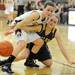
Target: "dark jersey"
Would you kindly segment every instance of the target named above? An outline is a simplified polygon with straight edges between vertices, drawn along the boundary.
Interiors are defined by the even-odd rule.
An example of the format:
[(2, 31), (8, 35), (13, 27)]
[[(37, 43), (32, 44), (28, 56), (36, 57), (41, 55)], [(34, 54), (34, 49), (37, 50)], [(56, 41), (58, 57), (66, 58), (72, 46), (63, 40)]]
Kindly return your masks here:
[(49, 34), (47, 35), (45, 35), (46, 28), (47, 24), (43, 25), (42, 24), (42, 28), (41, 31), (37, 33), (40, 37), (41, 35), (41, 37), (44, 41), (46, 43), (51, 40), (55, 37), (55, 34), (57, 30), (56, 28), (53, 28)]

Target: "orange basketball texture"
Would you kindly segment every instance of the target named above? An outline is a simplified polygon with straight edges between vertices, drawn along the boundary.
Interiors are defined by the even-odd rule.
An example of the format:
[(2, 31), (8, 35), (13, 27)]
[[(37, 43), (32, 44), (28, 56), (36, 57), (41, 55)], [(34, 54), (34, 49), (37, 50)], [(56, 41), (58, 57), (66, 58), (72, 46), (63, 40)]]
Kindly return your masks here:
[(0, 55), (6, 57), (11, 55), (13, 50), (13, 48), (12, 44), (8, 41), (2, 41), (4, 42), (0, 42)]

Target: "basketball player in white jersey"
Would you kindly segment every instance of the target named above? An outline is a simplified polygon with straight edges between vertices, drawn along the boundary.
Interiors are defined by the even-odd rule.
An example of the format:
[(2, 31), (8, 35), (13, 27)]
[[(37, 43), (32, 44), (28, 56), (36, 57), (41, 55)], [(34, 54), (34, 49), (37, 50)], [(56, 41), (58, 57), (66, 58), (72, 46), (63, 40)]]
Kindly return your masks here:
[[(35, 10), (26, 13), (24, 15), (20, 16), (21, 19), (20, 20), (23, 20), (21, 22), (19, 22), (15, 26), (12, 26), (13, 27), (12, 30), (10, 31), (11, 32), (15, 31), (16, 29), (22, 29), (22, 30), (26, 31), (26, 29), (25, 29), (28, 26), (29, 27), (30, 26), (38, 25), (39, 23), (45, 23), (47, 20), (49, 16), (52, 16), (53, 13), (54, 12), (55, 7), (53, 3), (50, 2), (50, 3), (49, 2), (45, 4), (45, 7), (43, 11), (36, 10), (34, 11)], [(17, 52), (12, 54), (6, 61), (4, 64), (7, 65), (7, 63), (12, 63), (15, 59), (16, 58), (16, 54)], [(34, 45), (32, 52), (30, 53), (32, 57), (32, 55), (35, 55), (36, 53), (38, 53), (39, 50), (38, 50), (38, 47), (35, 47)], [(9, 73), (11, 73), (11, 71), (8, 65), (8, 67), (9, 69), (6, 70), (5, 71), (9, 72)], [(40, 43), (37, 42), (37, 45), (39, 45)], [(36, 30), (37, 30), (37, 27), (36, 27)], [(41, 43), (42, 41), (40, 41)], [(17, 23), (17, 20), (16, 20)], [(36, 40), (39, 41), (39, 40)], [(34, 31), (33, 32), (34, 32)], [(37, 37), (37, 36), (36, 37)], [(35, 43), (34, 43), (35, 44)], [(37, 50), (36, 50), (37, 49)], [(19, 52), (19, 51), (18, 51)], [(6, 63), (6, 64), (5, 63)], [(9, 70), (9, 71), (8, 70)]]
[[(26, 59), (28, 54), (30, 53), (26, 54), (28, 52), (26, 51), (27, 49), (26, 48), (27, 43), (34, 42), (35, 45), (33, 49), (34, 52), (36, 50), (37, 53), (43, 44), (44, 43), (43, 40), (40, 38), (40, 36), (37, 34), (36, 33), (27, 33), (27, 32), (25, 32), (22, 30), (20, 29), (15, 30), (15, 32), (14, 31), (13, 32), (11, 31), (9, 32), (7, 31), (6, 35), (9, 35), (10, 34), (12, 35), (12, 38), (14, 38), (16, 42), (16, 47), (14, 48), (12, 55), (9, 57), (10, 60), (10, 57), (13, 57), (12, 55), (17, 56), (18, 55), (18, 58), (16, 58), (17, 61), (20, 60), (20, 58), (22, 59), (22, 57), (21, 56), (19, 57), (19, 53), (22, 52), (23, 54), (26, 54), (26, 56), (23, 57), (23, 58), (25, 57)], [(10, 26), (14, 27), (16, 25), (17, 22), (16, 22), (16, 20), (19, 22), (19, 20), (16, 18), (17, 19), (12, 22), (12, 24)], [(4, 61), (0, 61), (1, 64), (0, 65), (2, 65), (5, 64), (7, 62), (7, 60), (4, 60)], [(38, 65), (36, 65), (34, 62), (33, 66), (38, 67)], [(12, 73), (11, 71), (7, 71), (8, 73)], [(14, 21), (15, 21), (15, 22)], [(24, 49), (24, 50), (23, 49)], [(22, 50), (23, 50), (23, 51)], [(10, 62), (10, 61), (9, 61)], [(11, 66), (11, 65), (10, 65)]]

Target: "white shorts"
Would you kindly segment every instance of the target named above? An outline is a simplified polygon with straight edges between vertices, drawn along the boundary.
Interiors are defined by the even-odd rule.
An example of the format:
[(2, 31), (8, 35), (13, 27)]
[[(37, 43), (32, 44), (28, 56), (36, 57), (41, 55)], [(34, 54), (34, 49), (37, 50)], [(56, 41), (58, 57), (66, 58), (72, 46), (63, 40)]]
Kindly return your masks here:
[(16, 34), (14, 32), (12, 35), (12, 39), (16, 42), (21, 41), (19, 40), (23, 40), (27, 42), (27, 33), (26, 32), (22, 32), (21, 36), (14, 35)]
[(29, 33), (22, 31), (22, 35), (18, 37), (17, 35), (16, 37), (15, 33), (12, 34), (12, 38), (17, 42), (21, 40), (23, 40), (27, 42), (27, 43), (32, 42), (40, 38), (40, 36), (36, 33)]
[(27, 43), (32, 42), (40, 38), (40, 36), (36, 33), (27, 33), (27, 39), (28, 37), (27, 42), (29, 42)]

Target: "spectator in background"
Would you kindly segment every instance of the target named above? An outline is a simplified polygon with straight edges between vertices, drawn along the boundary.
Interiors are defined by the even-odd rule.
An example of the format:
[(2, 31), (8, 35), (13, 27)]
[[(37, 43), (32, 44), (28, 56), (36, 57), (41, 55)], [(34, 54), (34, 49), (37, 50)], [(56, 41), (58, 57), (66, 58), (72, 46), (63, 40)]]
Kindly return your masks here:
[(59, 3), (56, 4), (56, 9), (55, 13), (58, 18), (58, 22), (60, 23), (60, 18), (61, 8), (61, 4)]
[(35, 1), (31, 1), (31, 10), (35, 10), (36, 9), (36, 5)]
[(44, 8), (44, 1), (40, 0), (42, 1), (39, 1), (36, 3), (37, 7), (37, 9), (43, 10)]
[(63, 15), (64, 19), (62, 20), (64, 20), (64, 24), (68, 24), (68, 11), (69, 7), (68, 4), (65, 4), (63, 9), (64, 13)]
[(28, 11), (35, 10), (36, 9), (36, 5), (35, 1), (27, 1), (25, 4), (25, 12)]
[(31, 5), (29, 1), (28, 0), (25, 4), (25, 12), (28, 11), (32, 10), (31, 9)]
[(63, 16), (64, 10), (63, 12), (64, 5), (61, 6), (60, 18), (60, 23), (63, 24)]
[(13, 19), (14, 6), (14, 0), (6, 0), (5, 5), (5, 12), (7, 20), (8, 20), (7, 24), (11, 23)]
[(25, 0), (15, 0), (15, 2), (17, 6), (17, 16), (18, 16), (24, 13), (24, 10)]
[(67, 24), (68, 20), (68, 7), (69, 9), (68, 4), (64, 4), (61, 10), (61, 15), (60, 13), (61, 19), (61, 24)]

